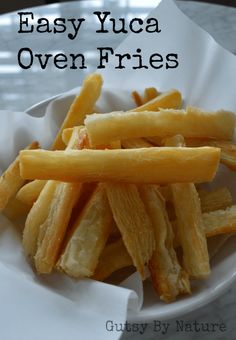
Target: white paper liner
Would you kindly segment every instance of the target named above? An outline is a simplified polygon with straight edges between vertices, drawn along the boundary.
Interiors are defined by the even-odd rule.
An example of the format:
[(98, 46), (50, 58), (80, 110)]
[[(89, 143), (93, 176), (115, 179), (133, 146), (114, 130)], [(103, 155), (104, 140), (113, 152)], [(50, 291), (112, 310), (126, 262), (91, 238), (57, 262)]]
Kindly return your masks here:
[[(235, 263), (236, 263), (235, 244), (231, 239), (214, 260), (212, 264), (212, 274), (208, 280), (197, 282), (194, 286), (194, 291), (191, 297), (182, 298), (171, 304), (166, 305), (158, 300), (149, 282), (145, 283), (144, 296), (144, 304), (142, 308), (143, 296), (142, 283), (138, 274), (134, 274), (123, 283), (124, 288), (88, 280), (76, 281), (59, 274), (37, 277), (24, 257), (17, 229), (2, 215), (0, 221), (0, 263), (1, 339), (13, 340), (18, 339), (63, 339), (68, 338), (93, 339), (116, 339), (120, 337), (120, 333), (106, 331), (106, 320), (112, 320), (117, 323), (124, 323), (127, 317), (127, 308), (129, 308), (128, 317), (130, 321), (170, 318), (190, 311), (211, 300), (231, 284), (236, 274)], [(236, 106), (236, 61), (235, 57), (221, 47), (205, 32), (187, 18), (171, 0), (165, 0), (149, 15), (160, 20), (162, 33), (158, 35), (143, 33), (136, 35), (131, 33), (115, 52), (134, 52), (138, 46), (148, 55), (157, 52), (162, 54), (171, 53), (179, 53), (180, 66), (174, 70), (115, 70), (112, 61), (102, 73), (105, 84), (103, 93), (98, 103), (99, 111), (104, 112), (130, 108), (134, 105), (130, 96), (131, 91), (135, 89), (143, 89), (148, 86), (154, 86), (162, 91), (172, 88), (178, 88), (182, 93), (186, 103), (208, 109), (224, 109), (235, 110)], [(0, 133), (0, 168), (2, 172), (14, 158), (18, 151), (35, 139), (40, 141), (43, 148), (49, 147), (77, 91), (78, 87), (46, 104), (44, 103), (30, 110), (28, 114), (17, 112), (0, 111), (1, 118)], [(236, 200), (235, 174), (222, 167), (213, 185), (228, 185)], [(9, 328), (9, 319), (14, 326)]]

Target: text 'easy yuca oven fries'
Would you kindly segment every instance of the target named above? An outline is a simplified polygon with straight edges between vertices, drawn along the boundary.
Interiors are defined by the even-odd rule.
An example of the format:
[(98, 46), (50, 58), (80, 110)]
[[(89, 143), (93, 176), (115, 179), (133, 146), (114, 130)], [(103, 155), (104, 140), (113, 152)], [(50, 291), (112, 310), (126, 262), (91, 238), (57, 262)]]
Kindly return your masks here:
[(189, 106), (182, 110), (182, 94), (175, 89), (162, 93), (154, 87), (144, 89), (144, 95), (133, 90), (132, 95), (137, 106), (126, 112), (95, 113), (95, 105), (102, 89), (102, 77), (93, 73), (85, 79), (79, 94), (74, 100), (50, 150), (38, 150), (38, 144), (34, 143), (20, 154), (0, 178), (0, 209), (11, 220), (25, 216), (25, 226), (23, 232), (23, 248), (38, 273), (45, 274), (57, 270), (76, 279), (88, 277), (98, 280), (111, 280), (121, 270), (120, 282), (125, 274), (136, 269), (144, 281), (147, 277), (144, 267), (148, 268), (153, 287), (160, 298), (167, 303), (173, 301), (181, 294), (191, 294), (191, 279), (206, 279), (210, 273), (210, 258), (230, 235), (236, 232), (236, 208), (227, 187), (219, 188), (209, 191), (197, 184), (213, 181), (220, 161), (231, 169), (236, 170), (236, 148), (232, 141), (235, 125), (234, 113), (222, 110), (211, 112)]

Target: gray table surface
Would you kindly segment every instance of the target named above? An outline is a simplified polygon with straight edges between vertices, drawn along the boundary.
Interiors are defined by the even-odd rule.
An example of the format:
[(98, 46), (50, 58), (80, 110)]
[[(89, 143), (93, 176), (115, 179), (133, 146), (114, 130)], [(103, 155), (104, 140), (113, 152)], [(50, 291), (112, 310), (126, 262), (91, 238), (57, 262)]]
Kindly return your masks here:
[[(45, 72), (34, 66), (31, 71), (23, 71), (17, 66), (16, 51), (27, 43), (33, 50), (37, 50), (55, 52), (55, 51), (72, 52), (77, 50), (79, 46), (75, 46), (68, 39), (64, 40), (60, 37), (46, 38), (44, 36), (35, 38), (33, 34), (28, 37), (17, 35), (18, 25), (18, 18), (15, 13), (0, 15), (0, 109), (7, 109), (20, 111), (44, 99), (72, 88), (79, 85), (84, 77), (85, 73), (69, 71), (65, 72), (57, 72), (54, 68), (50, 68)], [(199, 321), (204, 322), (225, 323), (228, 330), (224, 333), (209, 333), (205, 332), (179, 334), (175, 333), (175, 320), (168, 321), (171, 323), (170, 329), (166, 335), (153, 332), (151, 325), (143, 335), (127, 333), (123, 335), (122, 340), (133, 338), (145, 340), (152, 339), (199, 339), (236, 339), (235, 311), (236, 297), (236, 287), (232, 287), (227, 293), (208, 305), (187, 315), (180, 318), (187, 322)], [(228, 7), (193, 2), (177, 1), (180, 8), (194, 21), (207, 31), (224, 47), (236, 54), (236, 9)], [(62, 17), (74, 17), (75, 11), (82, 16), (91, 13), (99, 3), (102, 8), (109, 8), (116, 17), (138, 14), (144, 16), (155, 6), (155, 1), (111, 1), (96, 1), (68, 2), (34, 8), (34, 13), (40, 16)], [(90, 72), (95, 62), (92, 47), (95, 43), (91, 20), (85, 35), (80, 37), (80, 50), (85, 53), (89, 60), (90, 67), (86, 70), (86, 74)], [(116, 47), (121, 41), (122, 37), (118, 35), (106, 38), (109, 46)], [(98, 36), (96, 36), (96, 46), (99, 46)], [(103, 36), (102, 44), (105, 43)]]

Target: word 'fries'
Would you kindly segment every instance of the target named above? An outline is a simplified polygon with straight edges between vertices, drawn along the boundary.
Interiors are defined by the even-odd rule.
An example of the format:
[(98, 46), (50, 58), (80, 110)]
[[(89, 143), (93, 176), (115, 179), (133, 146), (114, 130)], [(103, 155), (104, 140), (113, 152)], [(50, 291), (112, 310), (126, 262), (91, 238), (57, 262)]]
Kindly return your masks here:
[(231, 140), (233, 136), (235, 124), (235, 118), (233, 113), (227, 111), (205, 112), (193, 107), (189, 107), (185, 110), (161, 109), (157, 112), (144, 111), (138, 112), (137, 108), (131, 112), (115, 112), (103, 114), (92, 114), (86, 117), (85, 122), (87, 129), (89, 138), (92, 146), (109, 143), (110, 141), (131, 138), (156, 136), (161, 138), (170, 137), (177, 134), (181, 134), (185, 137), (200, 138), (205, 137), (210, 138)]
[(153, 147), (149, 148), (116, 150), (85, 150), (51, 151), (40, 150), (36, 151), (24, 150), (20, 152), (20, 160), (21, 176), (26, 179), (51, 179), (69, 182), (78, 182), (109, 181), (139, 183), (157, 183), (161, 184), (181, 182), (195, 182), (197, 183), (211, 181), (214, 177), (218, 166), (220, 154), (220, 149), (211, 147), (195, 148), (185, 148), (165, 147), (161, 148)]

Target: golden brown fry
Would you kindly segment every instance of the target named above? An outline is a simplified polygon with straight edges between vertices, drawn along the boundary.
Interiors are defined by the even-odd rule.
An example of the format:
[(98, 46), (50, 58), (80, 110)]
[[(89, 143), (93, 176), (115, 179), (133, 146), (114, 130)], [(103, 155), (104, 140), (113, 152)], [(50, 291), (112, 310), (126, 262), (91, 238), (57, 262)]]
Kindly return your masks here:
[[(216, 210), (220, 209), (224, 209), (232, 205), (233, 203), (233, 199), (231, 194), (227, 187), (222, 187), (220, 188), (216, 188), (209, 191), (202, 189), (197, 189), (198, 193), (201, 203), (201, 211), (203, 212), (207, 212)], [(169, 202), (173, 202), (173, 198), (171, 190), (172, 189), (168, 186), (163, 186), (159, 188), (159, 190), (165, 199), (165, 200)]]
[[(45, 185), (38, 198), (31, 210), (27, 218), (23, 235), (23, 244), (26, 254), (34, 258), (36, 268), (39, 273), (50, 273), (56, 263), (59, 251), (71, 216), (72, 210), (80, 195), (81, 189), (81, 184), (73, 183), (75, 184), (62, 183), (55, 181), (48, 181)], [(79, 135), (79, 131), (75, 128), (73, 132), (69, 143), (66, 149), (77, 147)]]
[(202, 218), (203, 216), (203, 220), (205, 232), (207, 237), (209, 237), (224, 233), (235, 233), (236, 231), (236, 205), (234, 205), (224, 210), (218, 210), (206, 213), (203, 213)]
[(150, 148), (115, 150), (78, 150), (58, 151), (21, 151), (20, 158), (21, 176), (26, 179), (51, 179), (72, 182), (114, 181), (118, 182), (147, 183), (157, 183), (162, 184), (180, 182), (205, 182), (213, 179), (217, 169), (220, 155), (220, 149), (210, 147), (196, 148), (192, 148), (152, 147)]
[(64, 144), (62, 138), (62, 133), (65, 128), (70, 128), (70, 127), (82, 125), (86, 114), (90, 114), (93, 112), (94, 106), (97, 100), (100, 95), (102, 86), (102, 77), (98, 74), (94, 73), (86, 77), (83, 82), (82, 87), (79, 94), (72, 103), (63, 123), (61, 127), (53, 144), (52, 149), (57, 150), (64, 149)]
[(208, 212), (221, 209), (225, 209), (233, 204), (233, 200), (232, 196), (230, 192), (227, 187), (221, 187), (223, 188), (218, 188), (210, 191), (206, 191), (198, 190), (198, 192), (201, 202), (201, 208), (202, 212)]
[(171, 186), (173, 195), (175, 211), (177, 218), (177, 224), (180, 243), (183, 250), (183, 259), (185, 268), (191, 277), (198, 278), (203, 278), (209, 275), (210, 272), (209, 259), (203, 221), (201, 212), (200, 201), (194, 184), (190, 183), (172, 184)]
[(13, 197), (13, 198), (9, 200), (7, 205), (2, 212), (2, 213), (12, 221), (15, 221), (16, 219), (28, 214), (32, 206), (30, 205), (28, 205), (19, 200), (15, 197)]
[(83, 128), (85, 127), (81, 125), (82, 126), (78, 126), (64, 129), (62, 132), (62, 137), (63, 143), (67, 146), (71, 138), (72, 134), (74, 130), (75, 127), (78, 131), (79, 134), (79, 131)]
[[(20, 175), (19, 160), (19, 155), (10, 165), (6, 171), (1, 175), (0, 180), (0, 211), (2, 211), (7, 205), (10, 199), (14, 197), (19, 189), (24, 185), (25, 181)], [(35, 149), (39, 147), (39, 146), (38, 142), (33, 142), (25, 149)]]
[[(170, 185), (172, 193), (175, 212), (177, 219), (178, 232), (180, 244), (183, 250), (183, 263), (184, 267), (190, 276), (196, 278), (203, 278), (210, 274), (209, 256), (208, 252), (205, 232), (202, 217), (200, 200), (196, 189), (194, 183), (178, 183)], [(181, 135), (177, 135), (165, 141), (165, 145), (174, 145), (181, 148), (184, 144), (184, 139)]]
[(159, 93), (155, 87), (151, 87), (149, 88), (145, 88), (144, 95), (144, 103), (146, 103), (151, 100), (152, 100), (161, 94), (160, 91)]
[(231, 170), (236, 171), (236, 145), (231, 142), (223, 140), (219, 140), (199, 139), (193, 138), (187, 140), (186, 143), (189, 146), (195, 147), (208, 145), (213, 146), (215, 146), (221, 148), (221, 162), (231, 169)]
[(131, 94), (136, 105), (136, 106), (140, 106), (143, 105), (143, 101), (140, 95), (137, 91), (133, 91)]
[(33, 181), (28, 183), (23, 186), (18, 192), (16, 196), (17, 199), (23, 203), (28, 204), (26, 205), (32, 206), (35, 201), (36, 203), (37, 198), (38, 198), (40, 193), (44, 187), (47, 182), (46, 180), (35, 180)]
[(66, 246), (64, 251), (59, 260), (57, 267), (64, 272), (71, 276), (76, 278), (85, 277), (89, 277), (93, 275), (98, 262), (99, 257), (104, 248), (111, 229), (112, 220), (112, 216), (103, 184), (99, 184), (97, 189), (94, 193), (84, 209), (81, 215), (80, 215), (72, 228), (71, 236)]
[(143, 111), (143, 107), (139, 107), (135, 111), (121, 112), (114, 112), (102, 114), (92, 114), (86, 117), (85, 121), (91, 145), (95, 145), (106, 144), (113, 140), (121, 140), (130, 138), (145, 137), (150, 137), (155, 136), (164, 138), (179, 134), (189, 138), (204, 138), (202, 137), (221, 139), (227, 139), (231, 140), (233, 136), (235, 124), (235, 117), (233, 113), (227, 111), (205, 112), (195, 108), (187, 108), (187, 111), (183, 110), (161, 109), (157, 112), (147, 111)]
[[(203, 213), (202, 215), (204, 230), (206, 237), (211, 238), (211, 237), (223, 234), (227, 234), (236, 233), (236, 205), (234, 205), (224, 210), (222, 209), (210, 212)], [(178, 227), (177, 222), (175, 219), (172, 223), (173, 230), (175, 231), (175, 237), (174, 244), (175, 248), (179, 247), (180, 245), (180, 239)]]
[(178, 109), (181, 107), (182, 103), (182, 98), (181, 93), (177, 90), (173, 89), (173, 90), (168, 91), (161, 94), (157, 96), (151, 100), (138, 107), (131, 111), (139, 112), (144, 111), (157, 111), (161, 108), (166, 109)]
[(123, 240), (120, 237), (118, 240), (112, 243), (107, 245), (103, 251), (100, 258), (93, 277), (95, 280), (99, 280), (102, 281), (109, 277), (111, 274), (118, 270), (132, 265), (133, 263), (131, 258), (125, 247)]
[(58, 183), (54, 181), (48, 181), (41, 192), (35, 204), (34, 204), (27, 217), (23, 234), (23, 245), (26, 255), (32, 258), (35, 254), (37, 250), (37, 242), (40, 229), (49, 214), (50, 208), (50, 204), (54, 196), (56, 188)]
[[(38, 225), (39, 231), (37, 242), (37, 249), (36, 253), (34, 257), (36, 269), (38, 273), (50, 273), (52, 270), (58, 258), (58, 254), (71, 216), (72, 210), (75, 204), (79, 197), (81, 188), (81, 184), (77, 184), (61, 183), (55, 182), (55, 189), (53, 197), (49, 204), (50, 208), (48, 214), (46, 218), (42, 223), (43, 224)], [(36, 214), (40, 214), (42, 211), (38, 209)]]
[(132, 259), (135, 266), (144, 280), (144, 266), (149, 260), (152, 255), (155, 246), (155, 242), (153, 236), (153, 229), (151, 223), (137, 189), (135, 185), (129, 184), (120, 184), (106, 183), (106, 190), (109, 202), (113, 215), (115, 221), (121, 233), (126, 248)]
[(181, 268), (175, 251), (173, 245), (173, 232), (165, 207), (165, 203), (156, 186), (152, 185), (139, 186), (140, 193), (153, 225), (156, 244), (156, 248), (149, 263), (149, 268), (153, 285), (162, 300), (169, 302), (175, 300), (176, 296), (180, 294), (185, 294), (191, 292), (188, 274)]
[(211, 142), (212, 145), (218, 145), (219, 148), (221, 148), (221, 162), (231, 169), (231, 170), (236, 171), (236, 145), (226, 141), (219, 141), (215, 142)]

